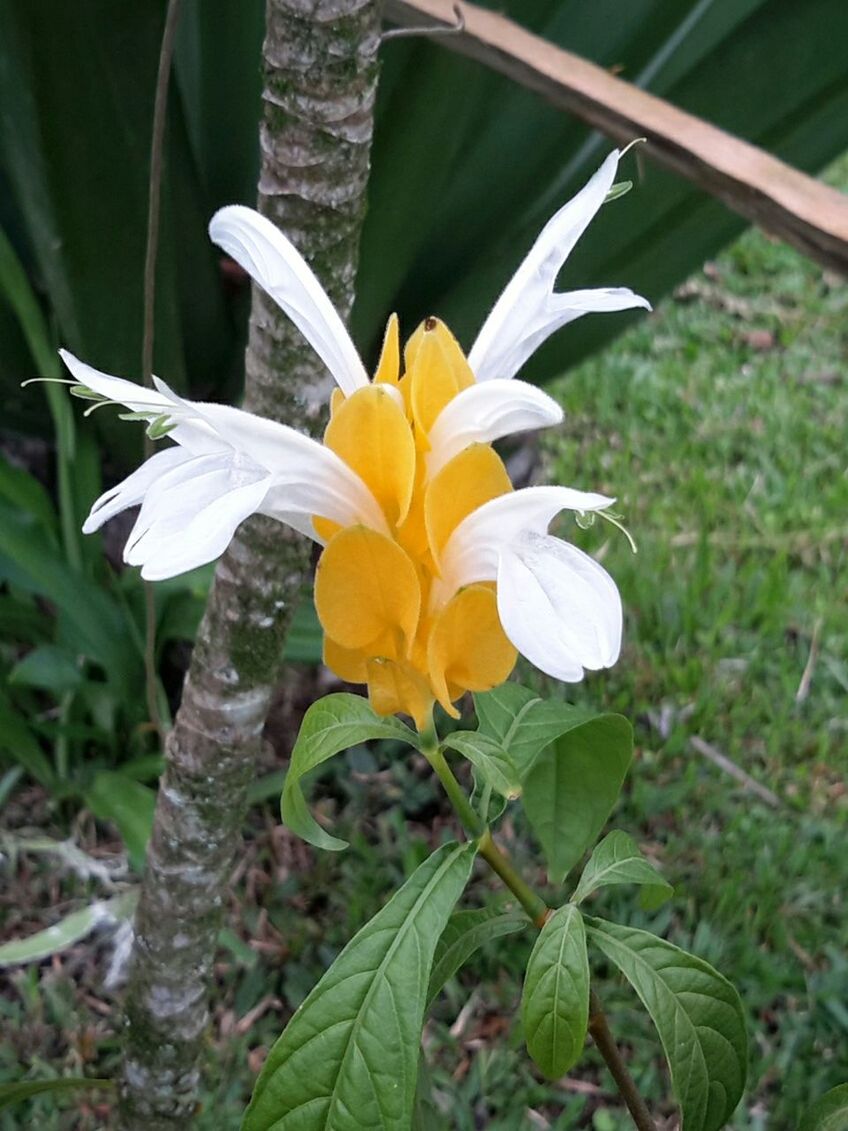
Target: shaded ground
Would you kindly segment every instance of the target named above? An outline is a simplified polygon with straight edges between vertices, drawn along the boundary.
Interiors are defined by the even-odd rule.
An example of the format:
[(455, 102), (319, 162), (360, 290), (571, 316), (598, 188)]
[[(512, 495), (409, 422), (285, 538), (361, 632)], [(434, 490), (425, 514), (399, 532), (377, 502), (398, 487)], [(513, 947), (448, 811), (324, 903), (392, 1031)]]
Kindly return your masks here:
[[(545, 445), (546, 478), (615, 494), (640, 547), (636, 558), (609, 528), (578, 532), (574, 539), (600, 555), (620, 585), (628, 611), (627, 648), (618, 668), (573, 692), (597, 706), (620, 710), (636, 722), (638, 756), (614, 823), (635, 835), (677, 889), (672, 904), (648, 918), (629, 894), (599, 894), (605, 913), (650, 926), (714, 963), (739, 987), (750, 1013), (752, 1053), (749, 1091), (731, 1126), (738, 1131), (785, 1131), (821, 1092), (848, 1079), (848, 968), (845, 893), (848, 882), (846, 770), (848, 766), (848, 483), (845, 438), (848, 433), (848, 294), (845, 283), (753, 232), (689, 282), (647, 322), (554, 386), (568, 412), (566, 427)], [(222, 934), (202, 1131), (235, 1129), (260, 1060), (289, 1014), (347, 939), (450, 825), (422, 766), (357, 749), (338, 761), (319, 789), (325, 812), (353, 843), (342, 856), (318, 855), (280, 829), (274, 800), (253, 806), (245, 851), (234, 876), (230, 925)], [(513, 1017), (531, 937), (512, 936), (479, 957), (442, 996), (424, 1035), (436, 1094), (444, 1103), (446, 1129), (590, 1128), (607, 1131), (630, 1127), (592, 1050), (573, 1077), (549, 1086), (529, 1067)], [(117, 1054), (116, 992), (102, 987), (112, 947), (106, 939), (12, 974), (0, 1004), (6, 1039), (0, 1052), (0, 1074), (10, 1080), (26, 1069), (110, 1074)], [(103, 890), (94, 882), (71, 878), (50, 858), (21, 856), (3, 896), (4, 938), (30, 932)], [(600, 981), (601, 992), (640, 1085), (660, 1118), (673, 1117), (668, 1085), (649, 1023), (619, 980)], [(11, 823), (67, 836), (106, 861), (120, 847), (88, 817), (54, 812), (34, 790), (17, 795)], [(95, 1097), (87, 1109), (50, 1099), (0, 1115), (0, 1129), (108, 1126), (109, 1104)], [(776, 796), (770, 805), (711, 760), (715, 749)], [(524, 832), (506, 821), (500, 833), (528, 867)], [(472, 898), (491, 897), (483, 877)], [(848, 165), (834, 179), (848, 185)]]

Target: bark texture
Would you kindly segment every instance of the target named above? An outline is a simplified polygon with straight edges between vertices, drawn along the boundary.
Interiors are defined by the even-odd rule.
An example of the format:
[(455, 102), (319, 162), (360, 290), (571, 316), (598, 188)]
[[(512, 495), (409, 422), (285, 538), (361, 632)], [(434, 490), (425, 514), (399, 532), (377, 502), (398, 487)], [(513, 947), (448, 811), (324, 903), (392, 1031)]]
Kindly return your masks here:
[[(196, 1107), (200, 1054), (208, 1018), (208, 984), (227, 880), (239, 841), (245, 801), (280, 665), (282, 646), (309, 558), (305, 541), (273, 521), (256, 517), (243, 524), (219, 565), (194, 651), (181, 706), (169, 739), (136, 924), (135, 946), (127, 998), (127, 1046), (121, 1092), (122, 1131), (169, 1131), (187, 1126)], [(265, 85), (258, 208), (288, 234), (316, 271), (343, 317), (350, 312), (367, 183), (379, 47), (379, 17), (376, 0), (268, 0), (264, 53)], [(318, 359), (274, 304), (254, 288), (246, 362), (245, 408), (313, 433), (319, 431), (332, 382)]]

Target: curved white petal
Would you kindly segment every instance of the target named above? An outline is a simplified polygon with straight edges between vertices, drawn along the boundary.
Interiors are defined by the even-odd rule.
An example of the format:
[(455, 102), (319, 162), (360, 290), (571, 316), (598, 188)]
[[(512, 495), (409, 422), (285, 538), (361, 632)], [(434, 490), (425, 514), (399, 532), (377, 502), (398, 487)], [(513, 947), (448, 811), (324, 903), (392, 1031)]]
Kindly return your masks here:
[[(275, 493), (281, 500), (280, 510), (319, 515), (346, 524), (359, 521), (380, 531), (386, 530), (385, 519), (373, 495), (360, 477), (334, 452), (319, 442), (287, 426), (226, 405), (187, 402), (195, 409), (200, 420), (213, 431), (220, 444), (227, 444), (233, 451), (270, 472), (274, 478)], [(180, 424), (170, 435), (181, 442), (181, 430), (192, 426)]]
[(153, 391), (96, 370), (64, 351), (62, 357), (78, 381), (103, 396), (153, 417), (164, 414), (173, 425), (169, 435), (178, 445), (157, 453), (132, 475), (97, 499), (83, 529), (89, 533), (126, 507), (143, 504), (124, 552), (127, 563), (142, 566), (143, 575), (151, 580), (171, 576), (213, 559), (223, 551), (240, 521), (259, 510), (320, 541), (311, 520), (316, 515), (345, 526), (359, 522), (381, 532), (388, 532), (383, 512), (366, 483), (331, 449), (291, 428), (229, 406), (185, 400), (156, 377)]
[(597, 304), (580, 306), (580, 297), (593, 292), (575, 292), (557, 295), (554, 290), (557, 276), (572, 249), (602, 204), (613, 183), (620, 156), (619, 150), (613, 150), (583, 189), (557, 212), (545, 226), (530, 251), (501, 295), (485, 322), (468, 356), (469, 363), (478, 381), (511, 378), (541, 343), (555, 330), (590, 310), (617, 310), (632, 306), (649, 307), (646, 301), (623, 288), (595, 294), (617, 295), (623, 305), (608, 306), (599, 298)]
[[(528, 317), (522, 328), (522, 336), (516, 339), (512, 346), (499, 356), (496, 373), (492, 371), (492, 378), (510, 376), (519, 371), (524, 364), (555, 331), (567, 325), (585, 314), (595, 312), (614, 312), (634, 308), (652, 309), (647, 300), (626, 288), (599, 288), (548, 295), (546, 300), (533, 317)], [(491, 383), (485, 376), (479, 379), (485, 384)]]
[(162, 381), (156, 389), (150, 389), (123, 378), (110, 375), (96, 369), (77, 358), (67, 350), (61, 348), (58, 353), (67, 367), (79, 384), (83, 385), (108, 400), (122, 404), (132, 411), (150, 412), (159, 414), (171, 412), (179, 399)]
[(439, 414), (428, 436), (431, 448), (427, 456), (427, 472), (431, 478), (452, 458), (470, 444), (476, 442), (489, 443), (509, 434), (560, 424), (564, 415), (562, 409), (547, 393), (525, 382), (495, 379), (469, 386), (454, 397)]
[(197, 457), (193, 475), (185, 475), (185, 466), (175, 470), (183, 473), (180, 480), (172, 473), (160, 479), (157, 491), (148, 493), (124, 554), (127, 563), (142, 566), (142, 576), (149, 580), (159, 580), (180, 574), (217, 558), (226, 549), (239, 523), (259, 509), (268, 489), (270, 477), (259, 469), (246, 473), (215, 457)]
[(310, 268), (295, 248), (271, 221), (254, 210), (237, 204), (220, 209), (209, 224), (209, 236), (249, 274), (288, 315), (321, 358), (346, 396), (368, 384), (368, 376), (341, 318)]
[(525, 531), (543, 536), (554, 517), (564, 509), (583, 513), (605, 509), (614, 502), (613, 498), (560, 486), (539, 486), (525, 488), (493, 499), (476, 509), (459, 524), (448, 540), (442, 558), (442, 586), (452, 590), (477, 581), (496, 580), (500, 551), (512, 543)]
[(94, 503), (82, 529), (86, 534), (95, 532), (107, 521), (125, 509), (140, 503), (153, 483), (167, 472), (193, 458), (191, 453), (179, 447), (170, 447), (157, 452), (146, 461), (134, 472), (117, 485), (104, 492)]
[(527, 532), (501, 553), (497, 579), (498, 611), (505, 633), (519, 651), (537, 667), (551, 676), (571, 683), (582, 679), (583, 669), (596, 670), (614, 665), (620, 652), (622, 628), (622, 611), (620, 597), (614, 581), (600, 565), (579, 549), (553, 537)]

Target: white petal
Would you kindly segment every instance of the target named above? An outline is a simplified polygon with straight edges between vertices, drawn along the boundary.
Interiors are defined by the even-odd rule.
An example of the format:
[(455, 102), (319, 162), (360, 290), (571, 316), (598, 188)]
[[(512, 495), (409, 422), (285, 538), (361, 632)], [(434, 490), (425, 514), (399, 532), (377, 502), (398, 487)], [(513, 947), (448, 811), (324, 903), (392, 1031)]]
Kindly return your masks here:
[(368, 377), (344, 324), (312, 271), (288, 239), (267, 219), (254, 210), (233, 204), (218, 210), (209, 226), (210, 237), (250, 275), (288, 315), (321, 358), (346, 396), (368, 384)]
[(59, 354), (78, 383), (87, 387), (108, 400), (122, 404), (132, 411), (147, 411), (159, 413), (170, 413), (174, 406), (174, 394), (162, 383), (161, 389), (150, 389), (119, 377), (113, 376), (97, 370), (79, 359), (65, 349), (59, 349)]
[(475, 510), (462, 521), (448, 539), (441, 562), (443, 586), (452, 589), (475, 582), (496, 579), (500, 552), (526, 531), (544, 535), (552, 519), (564, 509), (583, 513), (606, 509), (614, 502), (613, 498), (560, 486), (540, 486), (525, 488), (491, 500)]
[[(161, 546), (181, 539), (180, 523), (187, 524), (200, 509), (212, 505), (216, 490), (218, 498), (246, 488), (219, 508), (225, 527), (230, 509), (264, 506), (262, 511), (316, 538), (311, 516), (320, 516), (345, 525), (360, 522), (380, 532), (388, 532), (384, 516), (372, 493), (361, 478), (329, 448), (287, 426), (229, 406), (186, 400), (156, 377), (154, 391), (100, 372), (63, 351), (63, 357), (78, 380), (107, 398), (152, 415), (164, 413), (175, 423), (168, 436), (179, 445), (157, 454), (128, 479), (104, 494), (95, 504), (83, 530), (89, 532), (126, 507), (144, 502), (126, 551), (126, 560), (132, 564), (144, 564), (155, 542), (155, 554), (170, 562)], [(246, 489), (259, 480), (267, 481), (262, 493)], [(208, 547), (197, 552), (214, 556)], [(230, 537), (239, 519), (230, 524)], [(195, 499), (191, 494), (195, 488), (201, 492)]]
[(148, 459), (134, 472), (120, 483), (106, 491), (93, 505), (82, 529), (85, 534), (94, 532), (112, 517), (125, 509), (141, 502), (149, 488), (156, 480), (167, 472), (191, 459), (192, 454), (179, 447), (169, 447), (158, 452)]
[(452, 458), (470, 444), (476, 442), (490, 443), (506, 435), (561, 423), (564, 414), (558, 403), (541, 390), (524, 382), (495, 379), (469, 386), (452, 399), (438, 416), (428, 437), (432, 448), (427, 457), (428, 474), (431, 478)]
[[(279, 510), (319, 515), (344, 524), (360, 522), (380, 531), (385, 531), (385, 520), (374, 497), (361, 478), (334, 452), (319, 442), (285, 425), (225, 405), (187, 402), (195, 409), (202, 423), (212, 429), (220, 442), (232, 448), (234, 452), (273, 473), (275, 497), (279, 498)], [(194, 427), (193, 422), (178, 426), (170, 435), (182, 443), (183, 431)]]
[(522, 329), (522, 335), (507, 352), (502, 355), (499, 362), (499, 375), (516, 373), (533, 354), (554, 332), (587, 313), (598, 312), (614, 312), (632, 308), (652, 309), (647, 300), (626, 288), (600, 288), (551, 294), (533, 318), (528, 317)]
[[(584, 188), (551, 218), (499, 298), (483, 326), (468, 356), (469, 363), (478, 381), (512, 377), (540, 344), (559, 327), (590, 310), (621, 309), (625, 306), (568, 306), (574, 295), (556, 295), (554, 291), (557, 276), (572, 249), (602, 204), (613, 183), (620, 155), (619, 150), (613, 150)], [(615, 292), (627, 306), (648, 306), (645, 300), (622, 289)]]
[(498, 611), (505, 633), (520, 652), (536, 666), (551, 676), (569, 682), (580, 681), (584, 669), (596, 670), (614, 665), (620, 652), (622, 625), (621, 601), (615, 582), (600, 565), (577, 548), (550, 536), (526, 533), (502, 551), (497, 578)]
[(224, 551), (241, 521), (259, 509), (270, 484), (270, 476), (257, 467), (247, 471), (217, 457), (198, 457), (161, 477), (147, 495), (135, 526), (128, 540), (124, 556), (129, 565), (142, 565), (142, 576), (151, 581), (174, 576), (213, 560)]

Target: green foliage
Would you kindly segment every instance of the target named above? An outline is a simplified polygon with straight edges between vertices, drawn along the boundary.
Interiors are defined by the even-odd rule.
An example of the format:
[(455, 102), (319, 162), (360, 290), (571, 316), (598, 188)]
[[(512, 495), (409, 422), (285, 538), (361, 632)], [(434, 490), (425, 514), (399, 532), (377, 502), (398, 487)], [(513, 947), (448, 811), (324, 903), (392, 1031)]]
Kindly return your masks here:
[(345, 693), (327, 695), (311, 705), (305, 715), (293, 750), (281, 800), (282, 820), (299, 836), (320, 848), (336, 851), (346, 848), (348, 843), (325, 832), (308, 810), (300, 782), (304, 775), (341, 751), (362, 742), (378, 739), (398, 740), (413, 746), (419, 744), (416, 733), (396, 718), (378, 716), (363, 697)]
[(848, 1127), (848, 1083), (832, 1089), (818, 1100), (804, 1115), (797, 1131), (846, 1131)]
[(585, 929), (582, 917), (576, 906), (568, 903), (554, 912), (546, 921), (533, 948), (527, 968), (521, 1002), (521, 1013), (528, 1051), (544, 1075), (553, 1079), (559, 1078), (577, 1062), (583, 1049), (587, 1032), (590, 981)]
[[(363, 238), (362, 273), (353, 325), (362, 342), (376, 342), (389, 310), (398, 310), (402, 325), (411, 327), (431, 312), (443, 317), (466, 347), (540, 228), (598, 166), (611, 141), (507, 79), (446, 50), (442, 43), (422, 41), (390, 44), (385, 53), (368, 212)], [(796, 0), (748, 0), (731, 4), (670, 3), (654, 0), (616, 7), (613, 22), (606, 4), (583, 5), (577, 13), (557, 0), (485, 0), (485, 4), (547, 39), (804, 168), (816, 171), (848, 145), (848, 93), (844, 81), (844, 58), (837, 44), (848, 38), (848, 11), (841, 0), (820, 0), (814, 21)], [(637, 186), (624, 198), (608, 204), (571, 256), (565, 273), (567, 286), (628, 284), (654, 302), (742, 230), (745, 222), (708, 195), (639, 156), (638, 149), (629, 155), (619, 175), (633, 178)], [(580, 320), (549, 342), (524, 369), (532, 380), (547, 381), (633, 322), (632, 316), (592, 316)]]
[(85, 801), (96, 817), (104, 821), (111, 820), (117, 825), (133, 866), (140, 872), (143, 867), (146, 847), (152, 827), (155, 803), (155, 791), (123, 774), (104, 770), (96, 774), (91, 784), (85, 791)]
[(444, 986), (459, 970), (477, 949), (489, 942), (525, 929), (529, 926), (526, 914), (517, 912), (505, 912), (495, 907), (454, 912), (449, 920), (439, 940), (435, 953), (427, 997), (429, 1006)]
[(613, 830), (594, 849), (584, 869), (572, 897), (572, 902), (579, 905), (585, 898), (600, 887), (617, 884), (632, 884), (643, 885), (648, 895), (649, 906), (654, 909), (671, 896), (673, 890), (660, 874), (642, 855), (632, 838), (622, 831)]
[(244, 1131), (268, 1131), (286, 1121), (304, 1131), (332, 1128), (347, 1131), (365, 1126), (390, 1131), (408, 1125), (415, 1096), (421, 1027), (434, 951), (453, 906), (468, 881), (474, 856), (474, 845), (446, 844), (423, 863), (383, 909), (353, 939), (304, 1002), (269, 1055), (255, 1089), (243, 1126)]
[(736, 989), (706, 962), (645, 931), (618, 925), (600, 919), (586, 918), (589, 939), (622, 972), (636, 992), (655, 1024), (670, 1068), (675, 1096), (680, 1106), (686, 1131), (718, 1131), (726, 1125), (741, 1097), (747, 1073), (747, 1041), (743, 1008)]
[(508, 682), (490, 692), (474, 694), (474, 700), (481, 734), (494, 738), (509, 752), (522, 778), (526, 776), (539, 752), (571, 727), (580, 725), (591, 717), (589, 711), (565, 703), (549, 701), (517, 683)]
[(601, 715), (570, 727), (539, 754), (525, 780), (523, 803), (529, 822), (545, 853), (550, 881), (559, 884), (594, 841), (615, 804), (631, 760), (633, 740), (632, 726), (620, 715)]
[[(428, 42), (386, 44), (377, 110), (377, 130), (353, 331), (366, 354), (372, 357), (389, 311), (398, 310), (406, 330), (432, 311), (446, 318), (466, 345), (539, 228), (599, 164), (610, 143), (507, 78)], [(141, 298), (149, 140), (163, 8), (140, 0), (127, 0), (118, 18), (106, 18), (95, 0), (64, 9), (3, 0), (0, 9), (8, 62), (0, 77), (0, 100), (8, 110), (0, 124), (0, 215), (30, 274), (42, 281), (49, 313), (63, 343), (110, 371), (135, 376), (140, 355)], [(565, 16), (558, 0), (511, 1), (496, 7), (549, 40), (623, 74), (625, 78), (809, 169), (818, 169), (848, 143), (840, 45), (848, 33), (848, 16), (840, 0), (822, 0), (814, 22), (791, 0), (746, 0), (742, 5), (675, 5), (649, 0), (624, 13), (612, 29), (603, 7)], [(215, 252), (205, 234), (207, 219), (222, 203), (253, 203), (257, 170), (257, 132), (264, 5), (245, 0), (235, 13), (222, 6), (193, 5), (182, 14), (169, 110), (157, 324), (157, 369), (181, 390), (192, 373), (194, 393), (227, 401), (236, 392), (246, 288), (228, 303)], [(744, 227), (723, 205), (633, 154), (622, 174), (636, 181), (635, 190), (605, 206), (592, 237), (576, 249), (568, 271), (574, 285), (627, 283), (655, 300)], [(15, 388), (22, 374), (45, 368), (0, 305), (0, 373), (10, 421), (24, 431), (45, 432), (35, 402)], [(528, 369), (533, 378), (548, 379), (622, 329), (628, 318), (592, 316), (557, 336)], [(139, 451), (139, 437), (103, 416), (97, 420), (122, 463)]]
[(34, 1096), (52, 1092), (75, 1091), (92, 1088), (93, 1089), (114, 1088), (114, 1080), (80, 1077), (59, 1077), (51, 1080), (34, 1080), (0, 1084), (0, 1110), (22, 1102)]
[(480, 732), (455, 731), (449, 734), (442, 740), (442, 745), (461, 753), (475, 767), (483, 781), (508, 800), (515, 800), (521, 794), (521, 785), (520, 776), (510, 752), (496, 740)]

